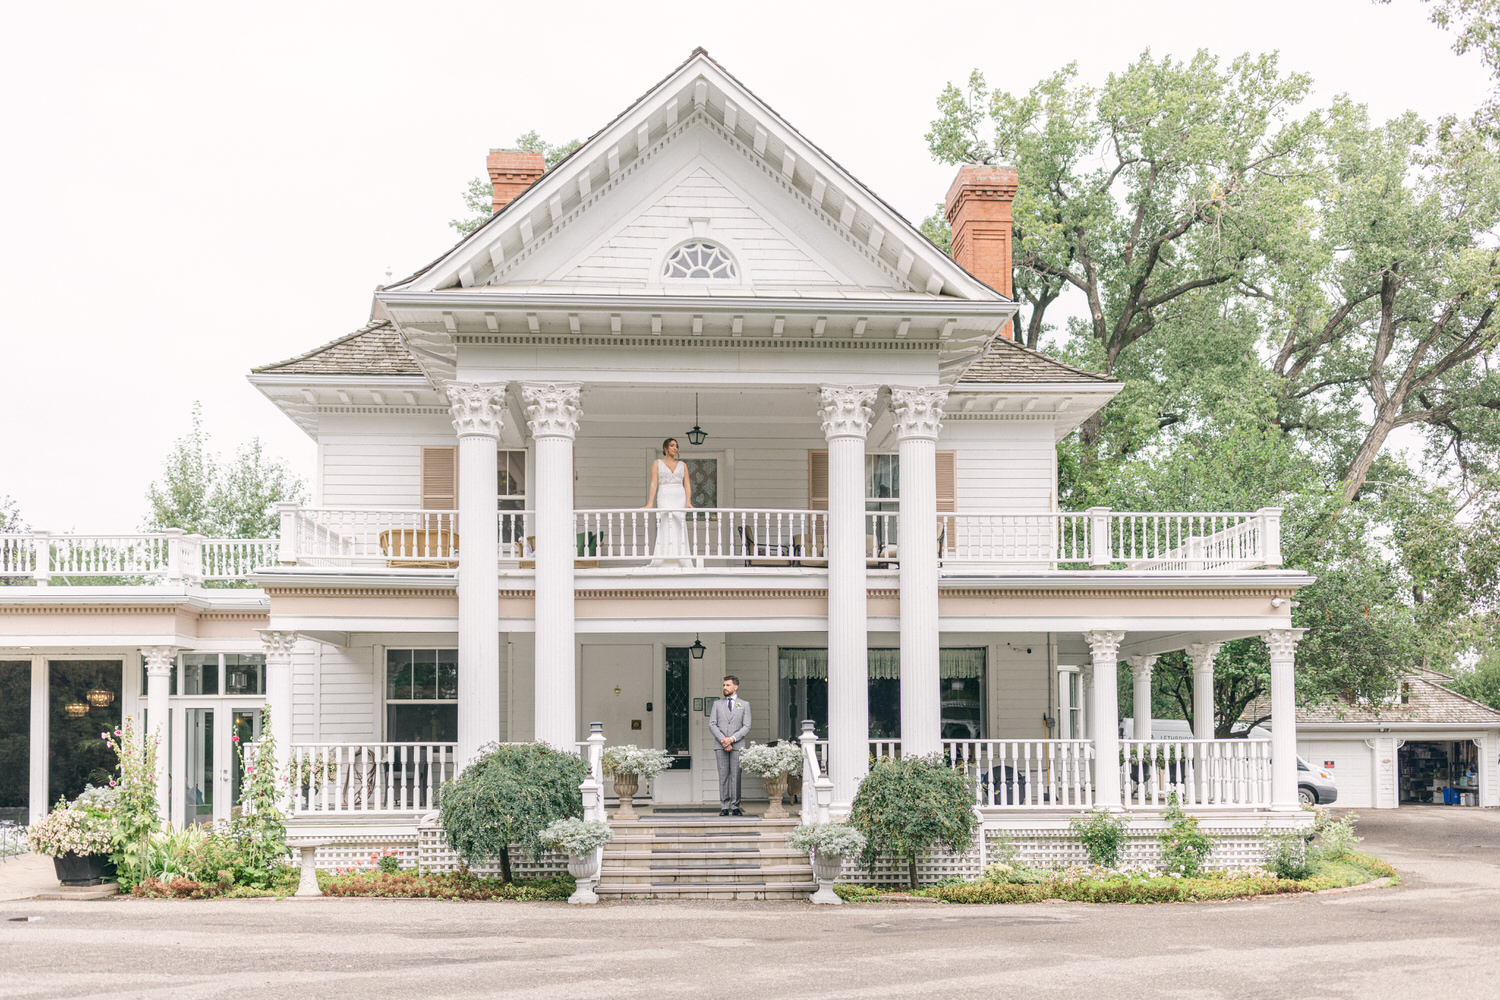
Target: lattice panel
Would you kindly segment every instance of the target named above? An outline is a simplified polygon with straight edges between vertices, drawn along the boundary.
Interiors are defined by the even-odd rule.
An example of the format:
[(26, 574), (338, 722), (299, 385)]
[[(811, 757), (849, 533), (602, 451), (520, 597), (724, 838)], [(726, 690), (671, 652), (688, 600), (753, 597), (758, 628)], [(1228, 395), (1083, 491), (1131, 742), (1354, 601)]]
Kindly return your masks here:
[[(419, 831), (419, 858), (422, 871), (453, 871), (459, 868), (458, 855), (448, 846), (445, 833), (440, 826), (422, 826)], [(518, 847), (513, 847), (511, 852), (512, 874), (514, 878), (543, 878), (566, 874), (567, 855), (544, 851), (534, 860), (530, 853)], [(470, 866), (470, 871), (481, 875), (497, 877), (502, 873), (497, 859), (492, 866)]]
[[(418, 844), (408, 837), (397, 837), (374, 835), (351, 835), (339, 838), (336, 843), (317, 848), (314, 858), (315, 866), (321, 870), (355, 867), (370, 868), (370, 853), (383, 853), (390, 849), (397, 849), (402, 868), (415, 868), (419, 859)], [(292, 854), (294, 862), (300, 863), (300, 854), (295, 849)]]

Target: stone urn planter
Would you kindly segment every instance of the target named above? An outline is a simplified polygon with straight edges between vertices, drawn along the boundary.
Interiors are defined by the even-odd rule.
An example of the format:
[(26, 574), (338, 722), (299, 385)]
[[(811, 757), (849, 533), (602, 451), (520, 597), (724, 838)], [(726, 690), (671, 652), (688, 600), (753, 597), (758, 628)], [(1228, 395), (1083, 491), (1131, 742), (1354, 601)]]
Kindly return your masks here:
[(788, 776), (784, 774), (762, 778), (763, 785), (769, 799), (769, 805), (763, 817), (767, 819), (782, 819), (787, 818), (788, 814), (782, 805), (782, 798), (788, 788)]
[(843, 862), (843, 856), (828, 854), (822, 851), (814, 851), (811, 857), (813, 872), (819, 884), (817, 891), (810, 897), (810, 901), (816, 904), (842, 905), (842, 901), (833, 890), (834, 884), (841, 874)]
[(601, 864), (601, 852), (591, 851), (582, 855), (568, 855), (567, 870), (575, 879), (575, 890), (566, 902), (571, 904), (584, 905), (598, 902), (598, 896), (593, 890), (598, 881)]
[(116, 869), (108, 854), (97, 854), (81, 855), (71, 852), (53, 858), (55, 871), (60, 884), (66, 886), (95, 886), (116, 879)]
[(633, 798), (639, 788), (639, 774), (632, 774), (618, 773), (614, 775), (613, 784), (614, 790), (619, 799), (619, 806), (616, 819), (623, 820), (634, 820), (638, 818), (633, 806)]

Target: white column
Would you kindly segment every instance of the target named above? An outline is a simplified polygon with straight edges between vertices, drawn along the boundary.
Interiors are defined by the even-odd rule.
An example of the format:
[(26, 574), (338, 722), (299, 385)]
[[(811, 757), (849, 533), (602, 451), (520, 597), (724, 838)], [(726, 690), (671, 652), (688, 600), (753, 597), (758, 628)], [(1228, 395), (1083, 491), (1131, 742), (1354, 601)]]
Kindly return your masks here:
[(1133, 739), (1147, 740), (1152, 737), (1151, 720), (1152, 689), (1151, 684), (1153, 668), (1157, 658), (1154, 654), (1133, 656), (1126, 659), (1132, 669), (1133, 689), (1132, 709), (1133, 729)]
[(50, 731), (49, 722), (50, 684), (48, 659), (44, 656), (32, 656), (31, 665), (30, 708), (29, 803), (30, 823), (36, 823), (44, 819), (50, 809), (49, 792), (49, 780)]
[(1299, 809), (1296, 759), (1295, 697), (1294, 658), (1296, 648), (1304, 629), (1280, 629), (1267, 631), (1264, 636), (1270, 656), (1272, 787), (1272, 808), (1290, 810)]
[(288, 761), (292, 739), (293, 692), (292, 673), (292, 653), (298, 639), (296, 631), (259, 630), (266, 657), (266, 681), (267, 703), (270, 714), (270, 732), (276, 743), (276, 769), (279, 774)]
[(1091, 650), (1093, 671), (1093, 692), (1091, 722), (1095, 753), (1095, 800), (1098, 805), (1119, 809), (1121, 804), (1118, 723), (1117, 655), (1126, 633), (1122, 631), (1099, 630), (1082, 633)]
[(1186, 647), (1185, 652), (1189, 659), (1193, 670), (1193, 733), (1196, 740), (1211, 740), (1215, 737), (1214, 660), (1222, 644), (1216, 643), (1195, 643)]
[(169, 694), (170, 674), (177, 650), (169, 645), (141, 648), (146, 665), (147, 683), (147, 717), (142, 730), (146, 737), (157, 739), (157, 800), (160, 819), (166, 822), (169, 818), (170, 790), (168, 783), (168, 763), (170, 758), (169, 733)]
[(868, 663), (864, 449), (877, 388), (869, 386), (823, 386), (820, 390), (820, 417), (829, 448), (829, 531), (828, 644), (829, 771), (833, 784), (833, 810), (846, 816), (859, 785), (868, 768)]
[(458, 642), (457, 765), (462, 769), (477, 757), (481, 747), (500, 740), (498, 569), (497, 452), (505, 408), (506, 383), (466, 383), (449, 381), (444, 384), (458, 441), (458, 534), (459, 538), (458, 599)]
[(535, 740), (563, 750), (573, 750), (576, 740), (574, 581), (575, 545), (573, 479), (573, 446), (581, 416), (579, 383), (522, 383), (522, 391), (536, 454), (536, 477), (533, 491), (536, 514), (535, 624)]
[(900, 505), (898, 518), (900, 602), (901, 737), (904, 754), (929, 754), (941, 751), (941, 683), (939, 667), (937, 516), (935, 454), (947, 388), (891, 388), (891, 400), (899, 446)]

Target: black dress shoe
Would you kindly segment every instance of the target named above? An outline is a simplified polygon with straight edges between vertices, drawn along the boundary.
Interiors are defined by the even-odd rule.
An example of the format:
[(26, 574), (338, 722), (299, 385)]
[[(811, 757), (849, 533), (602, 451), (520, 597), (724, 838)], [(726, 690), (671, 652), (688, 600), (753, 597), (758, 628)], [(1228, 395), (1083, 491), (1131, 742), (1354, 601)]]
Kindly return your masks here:
[(734, 808), (736, 809), (731, 810), (731, 814), (734, 816), (744, 816), (743, 810), (739, 808)]
[(730, 810), (726, 809), (721, 809), (719, 813), (720, 816), (727, 816), (731, 815)]

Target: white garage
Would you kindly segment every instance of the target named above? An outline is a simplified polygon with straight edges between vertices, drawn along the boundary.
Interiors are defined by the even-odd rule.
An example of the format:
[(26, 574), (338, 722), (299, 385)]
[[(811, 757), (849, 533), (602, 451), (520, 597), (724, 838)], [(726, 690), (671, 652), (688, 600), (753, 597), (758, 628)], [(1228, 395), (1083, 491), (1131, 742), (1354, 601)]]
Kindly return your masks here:
[(1299, 725), (1298, 754), (1314, 768), (1322, 768), (1332, 775), (1339, 794), (1336, 806), (1340, 808), (1370, 808), (1374, 806), (1373, 774), (1375, 769), (1375, 749), (1362, 738), (1346, 739), (1305, 739)]

